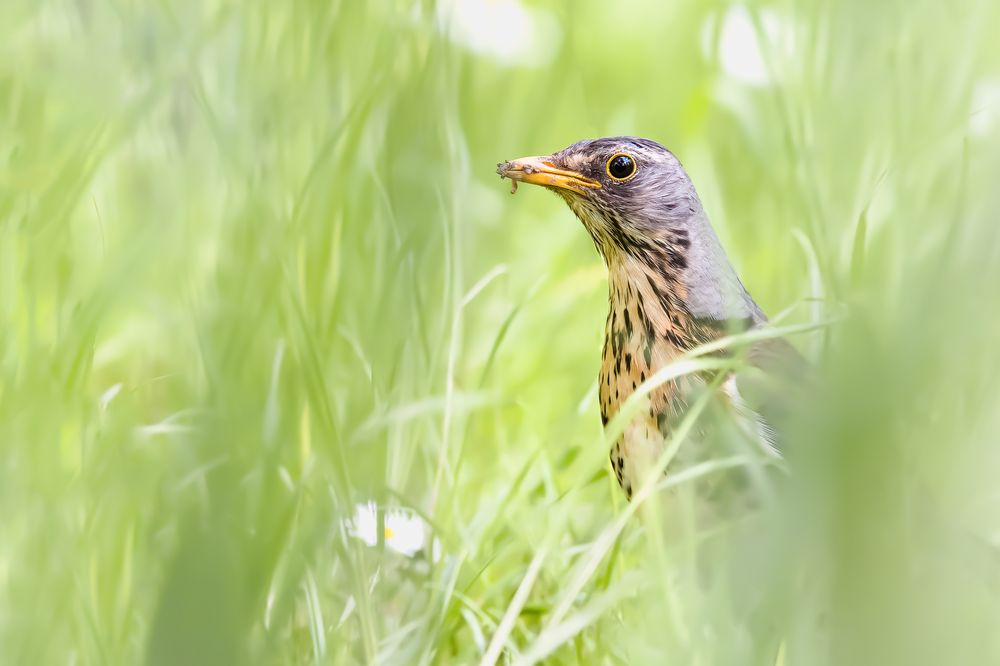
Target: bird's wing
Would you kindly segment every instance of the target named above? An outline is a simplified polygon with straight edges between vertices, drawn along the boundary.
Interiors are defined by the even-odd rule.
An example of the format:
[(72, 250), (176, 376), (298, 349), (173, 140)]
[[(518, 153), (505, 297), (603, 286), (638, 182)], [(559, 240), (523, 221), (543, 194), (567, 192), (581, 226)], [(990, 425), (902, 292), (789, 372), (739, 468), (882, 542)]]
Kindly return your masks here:
[(793, 345), (783, 338), (772, 338), (751, 344), (747, 353), (747, 360), (750, 365), (768, 374), (792, 383), (810, 382), (812, 375), (812, 367), (806, 359)]

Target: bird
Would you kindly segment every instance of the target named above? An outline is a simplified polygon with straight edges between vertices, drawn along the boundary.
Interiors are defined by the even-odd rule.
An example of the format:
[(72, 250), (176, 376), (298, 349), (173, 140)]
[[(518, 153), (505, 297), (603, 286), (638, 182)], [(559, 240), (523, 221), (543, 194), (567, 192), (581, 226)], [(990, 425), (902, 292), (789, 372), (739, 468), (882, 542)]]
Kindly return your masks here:
[[(641, 137), (617, 136), (583, 140), (555, 153), (499, 162), (496, 172), (512, 181), (512, 194), (520, 183), (538, 185), (557, 193), (581, 221), (608, 269), (609, 299), (598, 384), (602, 423), (605, 428), (631, 394), (658, 370), (694, 348), (727, 335), (765, 326), (769, 319), (744, 286), (711, 225), (699, 195), (678, 157), (658, 142)], [(683, 415), (697, 382), (686, 377), (663, 383), (648, 395), (648, 408), (637, 412), (611, 447), (609, 458), (615, 476), (628, 500), (662, 451), (666, 440)], [(800, 365), (805, 360), (790, 343), (774, 337), (749, 348), (748, 363), (765, 369)], [(773, 448), (774, 436), (761, 415), (748, 408), (731, 376), (722, 385), (722, 391), (739, 412), (746, 413), (766, 447)]]

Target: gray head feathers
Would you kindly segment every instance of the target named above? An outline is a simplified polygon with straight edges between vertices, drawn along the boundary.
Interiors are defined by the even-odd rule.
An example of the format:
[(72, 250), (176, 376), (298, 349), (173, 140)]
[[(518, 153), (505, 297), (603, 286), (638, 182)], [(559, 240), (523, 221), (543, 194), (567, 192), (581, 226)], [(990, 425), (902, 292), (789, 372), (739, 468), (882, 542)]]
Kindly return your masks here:
[[(582, 192), (559, 191), (590, 233), (609, 266), (626, 256), (637, 257), (645, 263), (653, 263), (676, 280), (678, 296), (691, 317), (721, 322), (744, 322), (748, 325), (764, 323), (766, 317), (744, 288), (709, 222), (693, 184), (677, 158), (663, 146), (647, 139), (623, 136), (580, 141), (553, 155), (552, 160), (557, 167), (574, 171), (600, 183), (601, 187)], [(634, 172), (624, 180), (612, 176), (610, 160), (623, 154), (635, 162)]]

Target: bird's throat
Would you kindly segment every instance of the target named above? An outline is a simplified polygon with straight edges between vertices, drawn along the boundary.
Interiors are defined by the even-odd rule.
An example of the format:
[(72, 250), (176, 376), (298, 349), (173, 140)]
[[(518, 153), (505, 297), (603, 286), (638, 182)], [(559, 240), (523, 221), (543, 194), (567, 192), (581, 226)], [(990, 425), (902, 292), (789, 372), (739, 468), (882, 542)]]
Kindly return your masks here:
[(695, 343), (689, 337), (678, 287), (679, 283), (649, 269), (642, 261), (624, 256), (621, 261), (609, 262), (609, 309), (606, 325), (601, 368), (600, 387), (602, 414), (607, 421), (616, 414), (619, 407), (636, 388), (649, 377)]
[[(687, 350), (703, 341), (696, 324), (684, 309), (681, 282), (675, 275), (655, 269), (642, 259), (626, 256), (619, 261), (609, 261), (609, 306), (599, 379), (599, 396), (602, 420), (605, 424), (617, 414), (622, 405), (640, 385)], [(632, 481), (642, 466), (656, 458), (675, 416), (683, 409), (683, 388), (676, 382), (667, 382), (654, 389), (648, 396), (648, 402), (633, 418), (611, 452), (612, 465), (622, 487), (630, 495)]]

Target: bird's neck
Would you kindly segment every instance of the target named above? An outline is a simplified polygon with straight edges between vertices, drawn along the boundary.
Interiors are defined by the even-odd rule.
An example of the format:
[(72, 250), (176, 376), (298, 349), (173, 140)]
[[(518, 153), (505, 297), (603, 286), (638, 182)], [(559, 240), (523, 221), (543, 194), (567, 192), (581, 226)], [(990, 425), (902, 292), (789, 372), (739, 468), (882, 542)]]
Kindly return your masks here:
[[(689, 335), (677, 289), (679, 283), (672, 275), (653, 269), (642, 259), (623, 254), (611, 256), (608, 261), (609, 277), (609, 305), (599, 382), (599, 396), (602, 415), (605, 422), (616, 414), (622, 402), (643, 382), (694, 344)], [(675, 388), (670, 384), (659, 387), (650, 397), (650, 415), (656, 428), (655, 414), (665, 414)]]
[(609, 311), (606, 335), (619, 337), (623, 346), (639, 349), (645, 357), (647, 347), (651, 347), (651, 354), (657, 357), (656, 351), (660, 349), (663, 361), (696, 344), (690, 337), (689, 317), (683, 302), (684, 292), (680, 266), (672, 264), (664, 254), (653, 260), (628, 254), (618, 253), (607, 258), (609, 285)]
[(764, 324), (767, 318), (747, 292), (726, 255), (716, 235), (703, 215), (689, 219), (684, 226), (664, 226), (654, 233), (647, 230), (640, 236), (622, 230), (614, 242), (595, 236), (595, 240), (608, 268), (612, 303), (616, 297), (615, 286), (630, 284), (635, 288), (645, 286), (668, 319), (678, 318), (684, 327), (706, 325), (713, 328), (741, 330), (747, 326)]
[(646, 242), (635, 252), (610, 252), (605, 255), (609, 278), (609, 310), (606, 324), (602, 366), (602, 381), (605, 385), (606, 398), (602, 405), (607, 413), (615, 413), (619, 399), (623, 400), (633, 388), (684, 352), (721, 334), (691, 313), (685, 301), (688, 292), (685, 277), (687, 246), (682, 242), (686, 237), (682, 235), (674, 238), (655, 238)]

